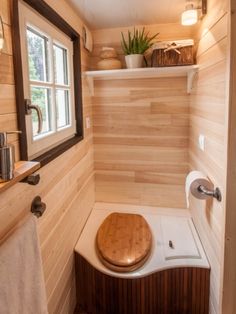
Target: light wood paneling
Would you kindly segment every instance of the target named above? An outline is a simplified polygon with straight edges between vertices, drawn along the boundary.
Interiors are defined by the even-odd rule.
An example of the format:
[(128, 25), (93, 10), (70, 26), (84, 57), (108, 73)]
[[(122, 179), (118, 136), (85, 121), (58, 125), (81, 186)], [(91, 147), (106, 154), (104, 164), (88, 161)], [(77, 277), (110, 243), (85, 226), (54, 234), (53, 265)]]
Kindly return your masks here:
[[(195, 35), (196, 26), (188, 27), (183, 26), (179, 23), (173, 23), (171, 24), (163, 24), (145, 25), (145, 29), (150, 32), (150, 35), (157, 33), (159, 33), (158, 40), (171, 40), (191, 38)], [(121, 39), (121, 32), (126, 32), (129, 30), (133, 31), (133, 27), (123, 27), (121, 28), (116, 28), (102, 29), (94, 30), (93, 32), (94, 44), (112, 44), (114, 43), (119, 44)]]
[(184, 179), (188, 171), (188, 144), (189, 122), (189, 97), (185, 92), (186, 78), (156, 78), (158, 79), (96, 81), (95, 86), (95, 95), (93, 99), (95, 164), (96, 178), (96, 200), (105, 202), (138, 204), (154, 206), (179, 207), (185, 208), (184, 187)]
[(2, 19), (4, 24), (6, 24), (10, 25), (11, 24), (10, 19), (10, 1), (8, 0), (1, 0), (0, 5), (0, 10)]
[(7, 54), (12, 55), (12, 42), (11, 33), (11, 29), (10, 25), (4, 24), (3, 25), (4, 29), (4, 33), (5, 37), (4, 44), (2, 52), (3, 53)]
[[(18, 183), (1, 194), (0, 205), (0, 239), (11, 231), (17, 223), (30, 212), (31, 202), (36, 195), (40, 195), (47, 206), (46, 212), (38, 221), (38, 229), (41, 245), (44, 272), (49, 312), (51, 314), (68, 314), (73, 313), (76, 302), (75, 292), (74, 259), (73, 249), (88, 216), (94, 204), (94, 197), (93, 146), (92, 129), (84, 129), (85, 139), (81, 142), (38, 171), (41, 177), (40, 183), (36, 186), (31, 186), (25, 183)], [(7, 41), (3, 52), (0, 56), (0, 129), (5, 131), (17, 129), (17, 119), (15, 102), (14, 81), (12, 62), (10, 14), (10, 0), (0, 0), (0, 13), (3, 18)], [(55, 9), (80, 33), (82, 22), (69, 5), (64, 1), (51, 1), (46, 1)], [(91, 99), (86, 85), (83, 80), (83, 107), (84, 117), (91, 117), (92, 113)], [(87, 52), (82, 51), (82, 66), (84, 70), (88, 69), (89, 56)], [(19, 159), (19, 152), (17, 135), (9, 135), (9, 141), (15, 144), (17, 160)]]
[(1, 72), (0, 80), (0, 84), (14, 84), (13, 64), (12, 56), (5, 53), (1, 53), (0, 56), (0, 74)]
[[(191, 95), (190, 114), (190, 139), (189, 143), (190, 165), (191, 169), (196, 169), (205, 173), (213, 182), (215, 186), (219, 186), (225, 199), (226, 162), (227, 144), (227, 116), (228, 112), (227, 91), (227, 86), (228, 78), (227, 74), (228, 60), (228, 20), (229, 16), (228, 12), (227, 1), (220, 1), (210, 0), (208, 3), (208, 14), (203, 20), (199, 28), (198, 34), (199, 42), (197, 53), (197, 63), (201, 67), (194, 85), (194, 89)], [(222, 285), (223, 262), (224, 240), (224, 220), (225, 212), (224, 199), (222, 203), (215, 201), (203, 202), (192, 198), (190, 204), (192, 215), (196, 226), (210, 262), (211, 268), (210, 297), (210, 313), (215, 314), (223, 313), (221, 307), (223, 286)], [(205, 151), (203, 152), (199, 149), (198, 142), (198, 138), (200, 134), (205, 135)]]
[[(5, 35), (4, 47), (0, 55), (0, 131), (13, 131), (18, 129), (17, 124), (17, 119), (15, 99), (14, 72), (13, 74), (13, 64), (11, 36), (10, 5), (10, 0), (3, 0), (0, 4), (0, 14), (2, 18)], [(16, 156), (16, 160), (19, 161), (19, 154), (18, 135), (8, 135), (8, 142), (15, 146)]]
[[(189, 169), (188, 160), (189, 108), (189, 97), (186, 93), (186, 78), (158, 78), (156, 79), (141, 79), (99, 81), (95, 82), (95, 93), (93, 99), (95, 160), (96, 182), (96, 200), (98, 201), (148, 205), (153, 206), (180, 207), (185, 208), (184, 187), (184, 179)], [(97, 30), (93, 31), (94, 43), (94, 50), (92, 55), (91, 68), (96, 69), (96, 64), (99, 59), (100, 50), (104, 46), (110, 46), (116, 49), (120, 58), (124, 63), (124, 57), (120, 45), (121, 31), (127, 32), (128, 28), (117, 28), (115, 29)], [(153, 34), (159, 32), (158, 40), (172, 40), (194, 38), (195, 27), (184, 27), (179, 24), (171, 24), (167, 26), (163, 24), (146, 26), (146, 30)]]
[(229, 109), (229, 139), (228, 158), (227, 181), (226, 217), (225, 236), (225, 245), (224, 268), (223, 304), (222, 311), (225, 314), (232, 314), (236, 312), (236, 300), (235, 296), (236, 286), (236, 270), (235, 266), (236, 256), (236, 215), (235, 206), (236, 184), (236, 174), (235, 170), (236, 156), (236, 129), (235, 125), (236, 117), (236, 49), (236, 2), (232, 0), (230, 1), (231, 9), (231, 22), (230, 27), (231, 47), (230, 70), (230, 81), (229, 88), (230, 86)]
[(14, 85), (12, 85), (0, 84), (0, 115), (12, 113), (16, 112), (15, 97), (15, 92)]

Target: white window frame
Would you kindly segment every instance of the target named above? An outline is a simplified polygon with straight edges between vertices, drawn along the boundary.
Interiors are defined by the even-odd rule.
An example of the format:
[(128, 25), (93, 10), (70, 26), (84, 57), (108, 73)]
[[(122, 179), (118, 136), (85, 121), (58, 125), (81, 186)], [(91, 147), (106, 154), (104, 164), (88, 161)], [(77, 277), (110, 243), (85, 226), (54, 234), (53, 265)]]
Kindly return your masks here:
[[(47, 87), (52, 88), (52, 106), (54, 110), (54, 115), (56, 115), (55, 92), (57, 87), (58, 88), (69, 90), (69, 101), (70, 105), (69, 107), (70, 125), (57, 130), (55, 125), (53, 122), (53, 132), (48, 133), (37, 136), (34, 140), (31, 115), (26, 115), (26, 127), (27, 137), (28, 155), (31, 160), (41, 155), (50, 149), (75, 136), (76, 130), (75, 110), (74, 97), (74, 88), (73, 65), (73, 44), (70, 38), (65, 34), (59, 30), (51, 23), (25, 4), (19, 2), (19, 16), (20, 28), (21, 48), (23, 71), (24, 93), (24, 99), (31, 99), (30, 90), (30, 86), (32, 85), (36, 87)], [(40, 34), (45, 35), (49, 40), (50, 52), (53, 52), (53, 43), (67, 50), (68, 83), (68, 86), (56, 84), (53, 73), (53, 64), (50, 64), (50, 77), (51, 83), (43, 82), (30, 81), (29, 76), (29, 69), (27, 47), (27, 38), (26, 36), (27, 26), (35, 30)], [(53, 57), (51, 55), (49, 60), (53, 61)]]

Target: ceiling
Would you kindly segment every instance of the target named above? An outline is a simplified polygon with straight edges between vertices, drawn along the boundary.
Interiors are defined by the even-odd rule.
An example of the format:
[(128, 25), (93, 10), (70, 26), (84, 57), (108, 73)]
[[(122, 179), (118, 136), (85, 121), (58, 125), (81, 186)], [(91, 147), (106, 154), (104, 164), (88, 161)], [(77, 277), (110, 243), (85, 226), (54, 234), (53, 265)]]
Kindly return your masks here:
[(95, 29), (119, 27), (150, 24), (171, 23), (179, 22), (181, 13), (185, 7), (185, 0), (67, 0), (75, 7), (82, 19), (86, 21), (88, 25), (91, 29)]

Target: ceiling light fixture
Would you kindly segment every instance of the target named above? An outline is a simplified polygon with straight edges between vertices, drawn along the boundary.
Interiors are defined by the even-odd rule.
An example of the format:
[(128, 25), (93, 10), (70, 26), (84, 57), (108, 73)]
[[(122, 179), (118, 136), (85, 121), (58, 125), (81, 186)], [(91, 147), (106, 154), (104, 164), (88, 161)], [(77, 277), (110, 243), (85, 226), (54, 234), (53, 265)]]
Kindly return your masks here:
[[(196, 24), (198, 20), (198, 17), (200, 17), (204, 16), (207, 12), (207, 0), (200, 0), (199, 3), (200, 1), (199, 5), (194, 5), (193, 1), (189, 0), (187, 0), (186, 3), (185, 10), (182, 14), (181, 19), (181, 24), (187, 26)], [(200, 14), (199, 15), (199, 10), (202, 13)]]

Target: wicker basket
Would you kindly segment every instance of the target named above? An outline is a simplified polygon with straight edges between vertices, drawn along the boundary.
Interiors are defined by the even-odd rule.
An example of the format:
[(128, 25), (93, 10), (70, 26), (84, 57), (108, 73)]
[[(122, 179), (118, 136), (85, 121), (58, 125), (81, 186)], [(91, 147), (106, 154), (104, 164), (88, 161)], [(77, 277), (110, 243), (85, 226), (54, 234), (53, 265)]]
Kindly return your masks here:
[(152, 67), (161, 67), (176, 66), (193, 65), (195, 60), (194, 59), (194, 41), (192, 40), (182, 40), (180, 41), (172, 41), (162, 42), (158, 43), (153, 46), (153, 50), (151, 62)]

